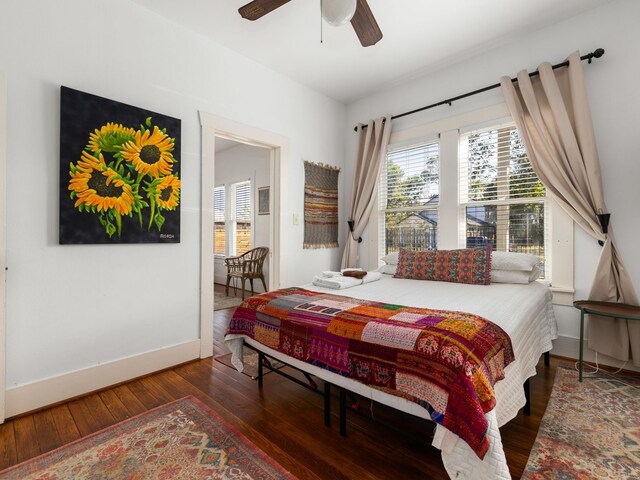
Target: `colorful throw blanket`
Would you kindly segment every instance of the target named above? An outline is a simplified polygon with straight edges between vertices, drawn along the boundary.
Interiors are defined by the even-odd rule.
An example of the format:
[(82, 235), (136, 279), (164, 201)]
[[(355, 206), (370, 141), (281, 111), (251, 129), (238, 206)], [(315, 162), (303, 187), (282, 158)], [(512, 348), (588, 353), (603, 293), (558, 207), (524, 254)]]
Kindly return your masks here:
[(477, 315), (461, 312), (415, 308), (310, 291), (299, 288), (289, 288), (250, 297), (233, 313), (228, 334), (243, 334), (263, 344), (297, 359), (329, 370), (391, 394), (406, 398), (430, 409), (432, 418), (467, 442), (481, 460), (489, 448), (485, 413), (495, 407), (494, 384), (504, 377), (504, 369), (514, 358), (510, 338), (500, 327)]

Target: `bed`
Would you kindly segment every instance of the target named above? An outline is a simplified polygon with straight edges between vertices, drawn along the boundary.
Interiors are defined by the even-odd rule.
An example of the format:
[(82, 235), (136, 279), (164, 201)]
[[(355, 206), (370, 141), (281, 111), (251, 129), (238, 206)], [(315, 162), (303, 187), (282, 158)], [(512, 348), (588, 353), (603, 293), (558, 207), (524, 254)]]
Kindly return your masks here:
[[(482, 459), (464, 440), (438, 423), (432, 444), (441, 450), (443, 463), (451, 478), (506, 479), (510, 477), (501, 440), (499, 428), (517, 415), (526, 402), (523, 384), (536, 373), (536, 366), (541, 355), (552, 349), (552, 340), (558, 336), (552, 304), (552, 296), (548, 287), (541, 283), (476, 285), (395, 278), (384, 274), (381, 280), (342, 290), (323, 288), (309, 284), (302, 286), (305, 290), (372, 301), (423, 308), (464, 312), (486, 318), (503, 330), (509, 336), (515, 359), (504, 368), (504, 377), (495, 384), (495, 406), (485, 413), (487, 428), (488, 448)], [(228, 333), (224, 340), (232, 352), (232, 363), (241, 371), (242, 348), (244, 343), (290, 365), (339, 387), (422, 418), (432, 419), (429, 410), (415, 402), (366, 385), (341, 375), (286, 355), (276, 349), (258, 342), (249, 335), (238, 333)], [(242, 317), (242, 307), (236, 311)]]

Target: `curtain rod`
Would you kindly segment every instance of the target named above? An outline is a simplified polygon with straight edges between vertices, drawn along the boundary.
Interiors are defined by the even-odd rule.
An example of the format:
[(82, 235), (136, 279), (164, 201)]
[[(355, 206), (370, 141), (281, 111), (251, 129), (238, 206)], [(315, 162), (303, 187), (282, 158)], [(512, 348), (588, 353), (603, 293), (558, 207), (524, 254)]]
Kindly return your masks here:
[[(440, 101), (436, 103), (396, 115), (391, 117), (392, 120), (396, 119), (416, 113), (439, 106), (447, 104), (451, 106), (452, 102), (468, 97), (494, 89), (500, 87), (501, 83), (497, 83), (473, 91)], [(597, 48), (596, 50), (580, 57), (581, 61), (587, 60), (589, 64), (591, 63), (593, 58), (599, 58), (603, 56), (605, 52), (604, 48)], [(567, 61), (553, 65), (552, 69), (568, 66), (570, 61)], [(539, 75), (539, 71), (537, 70), (528, 74), (532, 77)], [(510, 78), (513, 83), (517, 82), (517, 78)], [(367, 124), (361, 126), (362, 129), (368, 128)], [(357, 133), (358, 126), (354, 127), (354, 129)]]

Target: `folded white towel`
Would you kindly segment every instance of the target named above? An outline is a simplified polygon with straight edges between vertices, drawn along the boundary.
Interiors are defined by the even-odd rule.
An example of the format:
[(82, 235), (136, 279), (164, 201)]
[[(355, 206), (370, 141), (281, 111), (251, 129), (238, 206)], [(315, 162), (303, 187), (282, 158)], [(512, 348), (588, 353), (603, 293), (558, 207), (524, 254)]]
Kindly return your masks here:
[(322, 277), (331, 278), (338, 276), (341, 276), (341, 272), (337, 271), (323, 271), (321, 274)]
[(344, 289), (363, 284), (363, 279), (358, 279), (351, 277), (338, 276), (329, 278), (320, 276), (315, 276), (312, 283), (317, 286), (334, 289)]
[(373, 282), (381, 279), (382, 278), (382, 274), (381, 272), (373, 271), (369, 271), (363, 278), (363, 284), (365, 284)]

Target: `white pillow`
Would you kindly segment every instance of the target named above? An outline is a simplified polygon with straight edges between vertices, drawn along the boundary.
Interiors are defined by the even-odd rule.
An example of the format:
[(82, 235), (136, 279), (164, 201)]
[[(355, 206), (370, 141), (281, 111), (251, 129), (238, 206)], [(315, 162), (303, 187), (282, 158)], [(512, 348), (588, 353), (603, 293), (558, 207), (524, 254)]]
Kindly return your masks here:
[(383, 265), (374, 271), (379, 272), (386, 274), (395, 275), (397, 267), (397, 265)]
[(535, 255), (522, 253), (512, 252), (494, 251), (492, 254), (492, 270), (510, 270), (531, 272), (535, 266), (541, 263), (541, 259)]
[(491, 270), (491, 283), (504, 283), (523, 284), (527, 284), (532, 282), (539, 278), (542, 273), (540, 267), (533, 267), (532, 272), (513, 270)]
[(381, 259), (385, 264), (390, 265), (397, 265), (399, 252), (393, 252), (381, 258)]

